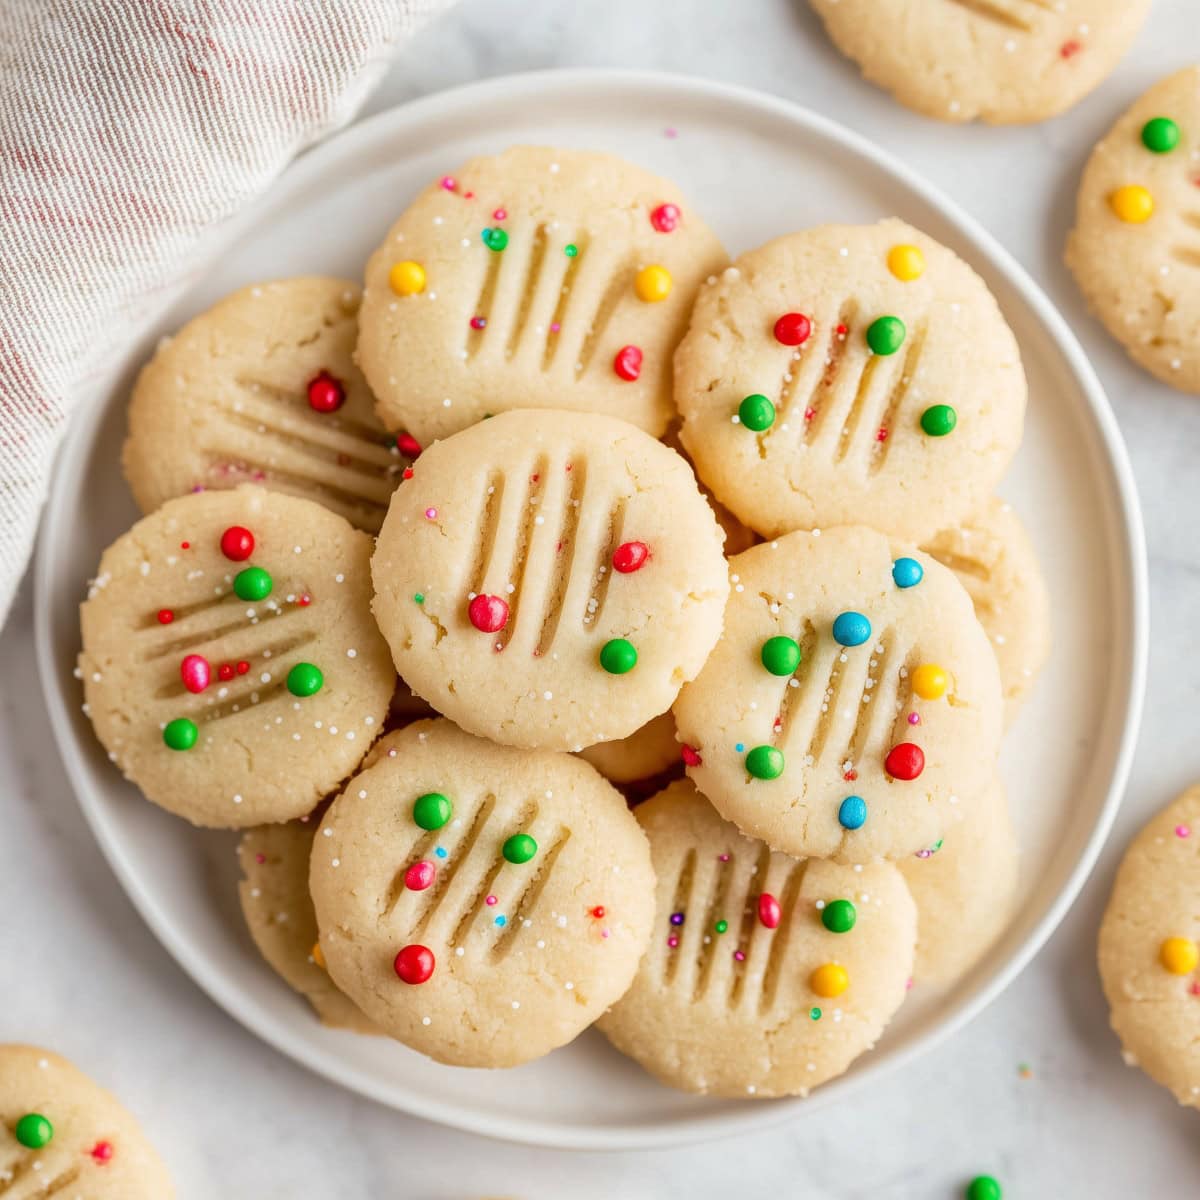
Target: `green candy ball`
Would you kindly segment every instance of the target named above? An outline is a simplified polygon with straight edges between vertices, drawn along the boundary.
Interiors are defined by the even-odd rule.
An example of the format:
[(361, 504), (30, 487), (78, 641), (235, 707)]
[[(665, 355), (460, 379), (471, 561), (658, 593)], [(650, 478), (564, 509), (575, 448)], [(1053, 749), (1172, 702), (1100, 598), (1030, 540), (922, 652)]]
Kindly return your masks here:
[(489, 228), (482, 231), (482, 240), (489, 249), (496, 252), (502, 251), (507, 247), (509, 239), (507, 232), (500, 228)]
[(163, 740), (166, 746), (173, 750), (184, 751), (191, 749), (195, 744), (198, 738), (198, 728), (194, 722), (186, 718), (177, 718), (167, 723), (163, 730)]
[(728, 929), (728, 922), (723, 919), (716, 921), (714, 926), (715, 932), (719, 934), (724, 934)]
[(955, 429), (957, 422), (957, 414), (952, 406), (942, 404), (932, 406), (924, 411), (921, 417), (921, 427), (926, 434), (931, 437), (942, 437), (947, 435)]
[(44, 1116), (38, 1113), (28, 1113), (19, 1118), (14, 1131), (16, 1139), (24, 1147), (35, 1150), (44, 1148), (53, 1138), (54, 1132), (51, 1122)]
[(271, 577), (267, 571), (258, 567), (248, 567), (237, 574), (234, 580), (234, 590), (236, 595), (244, 601), (261, 601), (271, 594), (273, 583)]
[(784, 772), (784, 754), (773, 746), (761, 745), (750, 750), (745, 756), (745, 768), (750, 775), (758, 779), (771, 780), (778, 778)]
[(1002, 1200), (1002, 1188), (998, 1181), (993, 1177), (986, 1175), (980, 1175), (971, 1180), (967, 1187), (965, 1194), (966, 1200)]
[(822, 922), (825, 928), (831, 932), (838, 933), (846, 933), (853, 929), (856, 922), (856, 908), (851, 901), (844, 899), (840, 899), (828, 902), (821, 912)]
[(324, 678), (322, 671), (312, 663), (302, 662), (294, 665), (288, 673), (286, 684), (288, 691), (296, 697), (305, 697), (312, 696), (323, 688)]
[(537, 852), (538, 847), (534, 837), (524, 833), (511, 835), (504, 843), (502, 852), (506, 861), (513, 864), (524, 864), (533, 859)]
[(765, 431), (774, 423), (776, 413), (775, 406), (764, 394), (752, 394), (745, 397), (739, 405), (738, 414), (741, 424), (752, 431), (757, 432)]
[(627, 673), (635, 667), (638, 660), (637, 649), (626, 639), (619, 638), (608, 641), (601, 649), (599, 656), (600, 665), (606, 672), (618, 675)]
[(413, 819), (420, 828), (430, 831), (440, 829), (450, 820), (453, 809), (451, 801), (442, 793), (428, 793), (421, 796), (413, 803)]
[(906, 334), (906, 327), (900, 318), (888, 315), (876, 319), (866, 330), (866, 340), (869, 347), (874, 354), (881, 356), (887, 356), (896, 352), (903, 344)]
[(1164, 154), (1173, 151), (1178, 145), (1180, 138), (1180, 129), (1174, 121), (1165, 117), (1154, 117), (1142, 127), (1141, 138), (1144, 146), (1153, 153)]
[(767, 671), (776, 676), (789, 676), (796, 670), (802, 660), (802, 653), (798, 642), (788, 636), (774, 636), (765, 641), (761, 650), (761, 663)]

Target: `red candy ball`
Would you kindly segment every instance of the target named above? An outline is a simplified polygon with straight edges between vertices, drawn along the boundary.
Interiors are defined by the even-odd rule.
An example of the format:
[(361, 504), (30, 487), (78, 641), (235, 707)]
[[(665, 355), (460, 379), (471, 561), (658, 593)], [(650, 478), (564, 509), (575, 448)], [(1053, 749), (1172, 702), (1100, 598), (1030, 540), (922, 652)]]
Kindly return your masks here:
[(479, 594), (471, 600), (468, 609), (468, 614), (471, 624), (477, 629), (486, 633), (495, 633), (503, 629), (507, 624), (509, 615), (509, 607), (506, 601), (499, 596)]
[(111, 1160), (114, 1153), (114, 1149), (111, 1143), (107, 1141), (99, 1141), (94, 1146), (90, 1152), (92, 1158), (99, 1163), (105, 1163)]
[(802, 314), (793, 312), (785, 314), (778, 318), (774, 326), (774, 336), (779, 343), (788, 346), (798, 346), (802, 344), (809, 338), (811, 331), (811, 324), (809, 318)]
[(769, 893), (762, 893), (758, 899), (757, 909), (760, 922), (769, 929), (777, 928), (781, 919), (781, 907), (777, 899)]
[(420, 455), (422, 449), (418, 441), (410, 434), (406, 432), (398, 434), (396, 440), (397, 449), (405, 456), (409, 458), (414, 459)]
[(702, 758), (696, 749), (689, 745), (683, 743), (681, 751), (682, 760), (686, 766), (697, 766), (702, 765)]
[(184, 657), (181, 663), (180, 670), (181, 679), (186, 689), (190, 692), (196, 694), (203, 692), (209, 685), (211, 677), (210, 664), (202, 655), (191, 654)]
[(240, 675), (248, 673), (250, 666), (249, 661), (241, 660), (236, 663), (236, 672)]
[(326, 372), (322, 371), (308, 383), (307, 392), (309, 405), (315, 411), (321, 413), (331, 413), (336, 411), (345, 403), (345, 392), (340, 382)]
[(649, 555), (649, 548), (645, 543), (638, 541), (624, 542), (613, 552), (613, 567), (620, 573), (633, 573), (643, 566)]
[(650, 215), (651, 222), (655, 230), (661, 233), (669, 233), (674, 231), (679, 225), (681, 218), (681, 211), (677, 206), (671, 203), (664, 203), (655, 208)]
[(885, 760), (885, 769), (890, 776), (899, 780), (906, 781), (914, 780), (920, 776), (925, 766), (925, 755), (919, 746), (909, 743), (900, 743), (890, 750)]
[(636, 381), (640, 376), (643, 360), (643, 353), (639, 347), (632, 345), (625, 345), (616, 355), (613, 362), (613, 368), (618, 377), (626, 381)]
[(218, 665), (218, 678), (223, 681), (228, 681), (234, 677), (234, 668), (232, 664), (226, 663)]
[(224, 556), (232, 561), (239, 562), (249, 559), (255, 549), (255, 540), (251, 531), (241, 526), (233, 526), (226, 529), (221, 536), (220, 547)]
[(405, 874), (405, 885), (407, 889), (415, 891), (422, 891), (428, 888), (434, 881), (436, 874), (436, 869), (433, 863), (422, 859), (408, 867)]
[(163, 625), (167, 625), (173, 622), (174, 618), (174, 612), (169, 609), (162, 609), (157, 612), (157, 622)]
[(415, 985), (428, 981), (434, 972), (435, 959), (431, 950), (419, 944), (410, 944), (399, 951), (394, 960), (394, 969), (397, 976), (406, 984)]

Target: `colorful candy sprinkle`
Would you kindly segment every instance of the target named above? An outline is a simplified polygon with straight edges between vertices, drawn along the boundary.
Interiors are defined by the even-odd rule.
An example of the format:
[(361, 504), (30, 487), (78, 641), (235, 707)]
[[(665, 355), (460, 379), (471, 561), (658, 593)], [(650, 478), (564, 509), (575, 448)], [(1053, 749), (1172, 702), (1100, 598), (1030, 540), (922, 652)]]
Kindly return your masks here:
[(1137, 224), (1143, 223), (1151, 217), (1154, 211), (1154, 200), (1148, 189), (1139, 185), (1125, 185), (1115, 190), (1109, 197), (1110, 206), (1114, 214), (1123, 222)]
[(920, 747), (911, 743), (899, 743), (890, 750), (885, 759), (884, 768), (890, 776), (901, 781), (912, 781), (920, 776), (925, 767), (925, 756)]
[(440, 793), (427, 793), (418, 797), (413, 806), (413, 819), (418, 826), (428, 832), (444, 827), (452, 816), (453, 806), (448, 797)]
[(821, 911), (821, 919), (824, 926), (828, 931), (839, 934), (848, 932), (853, 929), (857, 918), (856, 908), (852, 902), (846, 899), (837, 899), (828, 903)]
[(810, 987), (813, 992), (824, 999), (832, 999), (844, 993), (849, 985), (848, 971), (838, 963), (825, 963), (814, 970), (810, 977)]
[(301, 662), (294, 665), (289, 671), (286, 682), (287, 689), (292, 695), (303, 698), (311, 696), (320, 691), (324, 683), (324, 677), (322, 672), (316, 665), (306, 662)]
[(1176, 975), (1187, 975), (1195, 971), (1200, 961), (1200, 950), (1192, 939), (1182, 937), (1170, 937), (1163, 941), (1160, 947), (1159, 957), (1162, 965), (1169, 972)]
[(890, 248), (886, 259), (888, 268), (894, 277), (904, 282), (909, 282), (917, 279), (924, 273), (926, 265), (923, 254), (919, 247), (911, 244), (898, 244)]
[(15, 1137), (20, 1144), (30, 1149), (42, 1149), (53, 1139), (54, 1131), (51, 1122), (40, 1113), (26, 1113), (18, 1119), (14, 1128)]
[(579, 252), (577, 245), (573, 243), (568, 243), (564, 248), (564, 254), (569, 258), (576, 258)]
[(620, 544), (614, 552), (612, 558), (614, 569), (620, 573), (627, 574), (635, 572), (641, 568), (647, 560), (649, 555), (649, 548), (646, 543), (639, 541), (631, 541)]
[(172, 623), (175, 618), (173, 610), (164, 608), (159, 610), (156, 614), (156, 618), (159, 624), (164, 625), (168, 625)]
[(757, 904), (757, 912), (760, 923), (768, 929), (776, 929), (781, 921), (781, 907), (778, 900), (772, 894), (763, 892), (759, 897)]
[(643, 362), (643, 354), (640, 348), (634, 345), (626, 345), (619, 350), (613, 359), (613, 368), (618, 377), (625, 381), (634, 382), (639, 378)]
[(621, 637), (607, 641), (599, 652), (599, 661), (602, 668), (608, 673), (618, 675), (627, 673), (635, 667), (638, 659), (637, 651), (631, 642)]
[(685, 765), (689, 767), (693, 767), (702, 765), (702, 758), (697, 749), (685, 743), (681, 747), (681, 758)]
[(422, 447), (415, 437), (409, 433), (403, 432), (396, 436), (396, 446), (400, 453), (411, 459), (417, 458), (422, 453)]
[(1002, 1200), (1002, 1187), (994, 1177), (987, 1175), (978, 1175), (970, 1181), (965, 1191), (965, 1200)]
[(752, 431), (761, 432), (771, 427), (775, 419), (776, 412), (774, 404), (763, 394), (752, 394), (745, 397), (739, 405), (738, 417), (741, 424)]
[(909, 557), (903, 557), (894, 560), (892, 570), (892, 578), (897, 587), (905, 589), (917, 586), (923, 579), (924, 570), (922, 565), (919, 561)]
[(880, 317), (871, 323), (866, 332), (866, 340), (869, 347), (874, 354), (881, 356), (889, 356), (899, 350), (905, 340), (906, 330), (904, 323), (900, 318), (889, 315)]
[(1146, 122), (1141, 131), (1141, 140), (1146, 148), (1157, 155), (1172, 152), (1178, 145), (1180, 138), (1180, 130), (1175, 121), (1165, 117), (1155, 117)]
[(867, 617), (855, 611), (845, 611), (838, 615), (833, 622), (832, 631), (835, 642), (846, 647), (856, 647), (866, 642), (871, 637), (871, 624)]
[(307, 384), (307, 396), (309, 405), (314, 411), (325, 414), (334, 412), (341, 408), (345, 401), (345, 391), (341, 383), (327, 372), (322, 371)]
[(496, 227), (484, 228), (481, 234), (482, 240), (489, 250), (496, 252), (502, 252), (507, 246), (510, 238), (505, 230)]
[(389, 286), (396, 295), (407, 296), (421, 293), (425, 290), (426, 282), (426, 273), (424, 269), (419, 263), (408, 260), (394, 263), (389, 272)]
[(203, 656), (196, 654), (189, 654), (183, 658), (180, 667), (181, 680), (188, 691), (194, 694), (198, 694), (204, 691), (209, 685), (211, 678), (210, 664)]
[(527, 863), (535, 857), (538, 848), (537, 843), (531, 835), (524, 833), (520, 833), (510, 836), (504, 843), (502, 849), (503, 857), (510, 863), (517, 865)]
[(728, 922), (723, 919), (716, 921), (714, 929), (717, 934), (724, 934), (728, 929)]
[(198, 728), (194, 722), (186, 718), (176, 718), (166, 724), (162, 734), (165, 745), (172, 750), (181, 751), (190, 750), (195, 744), (198, 738)]
[(811, 333), (811, 321), (806, 315), (796, 312), (789, 312), (779, 317), (773, 327), (774, 337), (780, 344), (791, 347), (798, 346), (806, 342)]
[(862, 827), (867, 820), (868, 810), (866, 802), (861, 796), (852, 795), (845, 798), (839, 807), (838, 819), (842, 827), (848, 830), (856, 830)]
[(681, 220), (681, 210), (674, 203), (663, 203), (650, 212), (650, 220), (653, 227), (658, 233), (672, 233), (678, 226)]
[(678, 911), (671, 914), (670, 921), (672, 925), (677, 927), (683, 925), (685, 920), (685, 913)]
[(914, 692), (923, 699), (933, 701), (941, 698), (946, 692), (949, 680), (946, 671), (936, 664), (927, 663), (919, 665), (912, 673), (912, 687)]
[(394, 961), (394, 969), (397, 976), (405, 983), (411, 985), (422, 984), (430, 979), (435, 969), (435, 958), (430, 948), (417, 944), (411, 944), (400, 950)]
[(778, 749), (768, 745), (760, 745), (751, 749), (745, 756), (745, 767), (748, 773), (755, 778), (763, 780), (773, 780), (781, 776), (785, 768), (784, 754)]
[(242, 601), (255, 602), (265, 599), (271, 592), (273, 585), (272, 579), (267, 571), (259, 567), (249, 567), (238, 573), (234, 580), (234, 592)]
[(795, 639), (781, 635), (768, 638), (762, 645), (760, 656), (763, 667), (773, 675), (782, 677), (792, 675), (800, 664), (802, 657), (801, 647)]
[(647, 303), (656, 303), (665, 300), (671, 293), (673, 282), (671, 274), (667, 268), (661, 265), (655, 264), (644, 267), (635, 277), (634, 289), (639, 299)]
[(920, 418), (921, 427), (927, 436), (940, 438), (948, 435), (955, 429), (957, 422), (956, 410), (951, 405), (939, 404), (925, 409)]
[(310, 955), (315, 965), (324, 970), (327, 969), (326, 960), (321, 947), (319, 941), (313, 943), (310, 951)]
[(486, 318), (479, 316), (475, 316), (471, 318), (469, 323), (471, 328), (478, 331), (484, 329), (487, 324)]
[(226, 528), (220, 537), (220, 548), (223, 555), (231, 561), (240, 562), (245, 561), (251, 557), (255, 547), (255, 539), (253, 533), (245, 527), (236, 525)]
[(475, 596), (468, 605), (468, 617), (471, 623), (477, 630), (487, 633), (495, 633), (505, 628), (509, 618), (510, 611), (508, 603), (500, 596), (479, 594)]
[(97, 1142), (90, 1151), (91, 1158), (98, 1163), (105, 1163), (110, 1162), (114, 1155), (114, 1148), (110, 1142), (102, 1140)]

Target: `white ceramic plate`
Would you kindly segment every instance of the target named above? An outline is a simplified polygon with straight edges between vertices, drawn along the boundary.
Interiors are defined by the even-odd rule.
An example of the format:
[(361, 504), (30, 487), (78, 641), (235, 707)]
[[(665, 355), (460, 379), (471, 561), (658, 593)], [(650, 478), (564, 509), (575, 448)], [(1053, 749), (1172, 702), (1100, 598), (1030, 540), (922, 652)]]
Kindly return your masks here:
[[(43, 526), (37, 568), (39, 662), (56, 733), (82, 807), (110, 862), (146, 921), (193, 979), (233, 1016), (276, 1047), (331, 1079), (401, 1110), (482, 1133), (554, 1146), (608, 1148), (660, 1145), (765, 1125), (838, 1100), (961, 1026), (999, 993), (1046, 939), (1079, 889), (1109, 828), (1126, 776), (1140, 713), (1147, 627), (1145, 556), (1133, 479), (1111, 410), (1079, 346), (1047, 299), (987, 233), (895, 161), (834, 123), (769, 96), (702, 81), (646, 74), (574, 71), (505, 78), (431, 97), (369, 120), (304, 156), (230, 233), (208, 276), (130, 356), (121, 380), (78, 414), (61, 456)], [(72, 673), (79, 642), (77, 607), (101, 549), (137, 517), (117, 464), (129, 384), (157, 338), (242, 283), (297, 273), (330, 272), (354, 277), (394, 217), (419, 188), (471, 156), (524, 141), (611, 150), (675, 179), (735, 253), (808, 224), (899, 215), (955, 249), (988, 280), (1020, 342), (1031, 389), (1026, 441), (1002, 489), (1031, 526), (1053, 597), (1055, 650), (1038, 688), (1007, 741), (1002, 762), (1022, 842), (1024, 882), (1019, 910), (1003, 940), (972, 975), (947, 994), (916, 989), (876, 1049), (807, 1100), (736, 1103), (685, 1096), (659, 1086), (593, 1032), (540, 1061), (507, 1073), (444, 1068), (396, 1045), (324, 1029), (257, 957), (237, 911), (234, 835), (196, 831), (142, 800), (108, 763), (80, 709), (80, 688)]]

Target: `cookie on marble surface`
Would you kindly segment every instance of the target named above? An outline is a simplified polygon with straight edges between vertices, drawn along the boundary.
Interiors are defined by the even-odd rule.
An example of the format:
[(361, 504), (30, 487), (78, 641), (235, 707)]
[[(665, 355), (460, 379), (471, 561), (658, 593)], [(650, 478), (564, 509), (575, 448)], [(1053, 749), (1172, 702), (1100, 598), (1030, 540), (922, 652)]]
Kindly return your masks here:
[(427, 187), (399, 219), (368, 263), (357, 358), (378, 399), (378, 412), (388, 428), (410, 430), (423, 444), (457, 432), (489, 415), (516, 407), (568, 409), (619, 416), (658, 437), (672, 416), (671, 355), (685, 328), (697, 285), (727, 261), (719, 242), (674, 185), (612, 155), (585, 151), (522, 146), (472, 160)]
[(772, 851), (720, 818), (689, 781), (681, 779), (636, 809), (636, 817), (649, 838), (657, 883), (655, 930), (631, 988), (597, 1024), (613, 1044), (664, 1082), (691, 1092), (744, 1098), (802, 1094), (845, 1071), (852, 1061), (872, 1046), (904, 998), (913, 963), (916, 920), (914, 904), (896, 867), (885, 862), (854, 868), (820, 860), (800, 861)]
[(614, 741), (597, 743), (582, 750), (579, 754), (611, 782), (620, 785), (649, 779), (673, 767), (680, 759), (680, 746), (675, 735), (674, 717), (669, 711), (656, 717), (627, 737)]
[(1133, 104), (1095, 147), (1085, 169), (1078, 194), (1075, 225), (1067, 242), (1066, 259), (1092, 311), (1138, 364), (1169, 385), (1185, 392), (1200, 393), (1200, 66), (1193, 66), (1159, 81)]
[(986, 284), (956, 255), (913, 227), (890, 218), (870, 226), (829, 225), (785, 236), (741, 256), (718, 280), (701, 288), (688, 331), (675, 356), (675, 397), (684, 421), (680, 437), (702, 480), (736, 517), (765, 537), (837, 524), (864, 523), (917, 543), (980, 509), (1017, 449), (1022, 433), (1027, 388), (1016, 342)]
[(993, 647), (999, 666), (1007, 721), (1011, 722), (1049, 656), (1051, 642), (1049, 597), (1030, 537), (1009, 503), (993, 497), (982, 509), (955, 528), (944, 530), (922, 546), (924, 551), (954, 572), (972, 599), (974, 609)]
[(1181, 1104), (1200, 1108), (1200, 830), (1200, 785), (1194, 786), (1151, 819), (1131, 843), (1121, 863), (1100, 929), (1098, 955), (1101, 978), (1110, 1009), (1110, 1024), (1121, 1041), (1126, 1063), (1138, 1067), (1172, 1092)]
[(245, 484), (237, 489), (193, 494), (169, 501), (107, 547), (81, 610), (82, 648), (78, 663), (89, 717), (110, 758), (153, 802), (198, 825), (235, 829), (305, 816), (355, 769), (382, 726), (396, 679), (387, 647), (370, 614), (372, 539), (329, 510), (310, 501)]
[(684, 688), (673, 710), (689, 776), (722, 814), (749, 834), (786, 853), (855, 862), (904, 857), (934, 843), (949, 828), (958, 804), (976, 794), (993, 774), (1001, 731), (1002, 706), (997, 664), (966, 593), (951, 572), (924, 554), (866, 527), (840, 527), (812, 533), (800, 532), (760, 545), (729, 561), (733, 588), (720, 641), (695, 681)]
[(984, 956), (1004, 928), (1012, 912), (1018, 877), (1018, 852), (1004, 787), (995, 779), (961, 805), (963, 819), (948, 829), (943, 839), (898, 862), (918, 911), (918, 933), (914, 977), (917, 982), (948, 987), (962, 977)]
[(538, 1057), (574, 1038), (626, 990), (654, 923), (654, 877), (646, 840), (619, 793), (590, 766), (574, 756), (501, 747), (473, 737), (445, 720), (419, 722), (382, 740), (369, 766), (352, 779), (327, 813), (314, 843), (310, 881), (325, 962), (334, 981), (388, 1034), (442, 1063), (484, 1067), (512, 1066)]
[(325, 1025), (375, 1035), (381, 1031), (332, 983), (320, 952), (316, 918), (309, 890), (309, 868), (312, 845), (320, 821), (314, 816), (306, 822), (296, 821), (248, 829), (239, 842), (238, 857), (243, 876), (238, 885), (239, 902), (251, 937), (264, 960), (289, 986), (305, 998)]
[(890, 92), (897, 101), (926, 115), (950, 122), (978, 120), (998, 124), (1038, 122), (1061, 112), (1078, 102), (1109, 75), (1135, 38), (1148, 12), (1150, 0), (963, 0), (810, 0), (837, 48), (858, 65), (866, 79)]
[(42, 1197), (60, 1197), (64, 1200), (169, 1200), (175, 1194), (168, 1172), (134, 1117), (110, 1094), (57, 1054), (34, 1046), (0, 1044), (0, 1194), (7, 1200), (35, 1200)]
[(670, 707), (683, 683), (696, 675), (718, 636), (728, 587), (721, 532), (683, 458), (631, 425), (595, 414), (533, 410), (507, 412), (429, 447), (395, 494), (373, 557), (374, 611), (400, 673), (418, 694), (465, 729), (505, 744), (571, 750), (627, 736)]
[(163, 342), (139, 376), (129, 407), (129, 434), (123, 450), (123, 470), (142, 512), (152, 512), (168, 499), (202, 489), (226, 489), (249, 481), (319, 502), (370, 533), (379, 530), (392, 491), (418, 448), (409, 437), (398, 439), (386, 432), (375, 413), (375, 400), (353, 359), (361, 292), (356, 284), (330, 277), (300, 277), (245, 287), (218, 302)]

